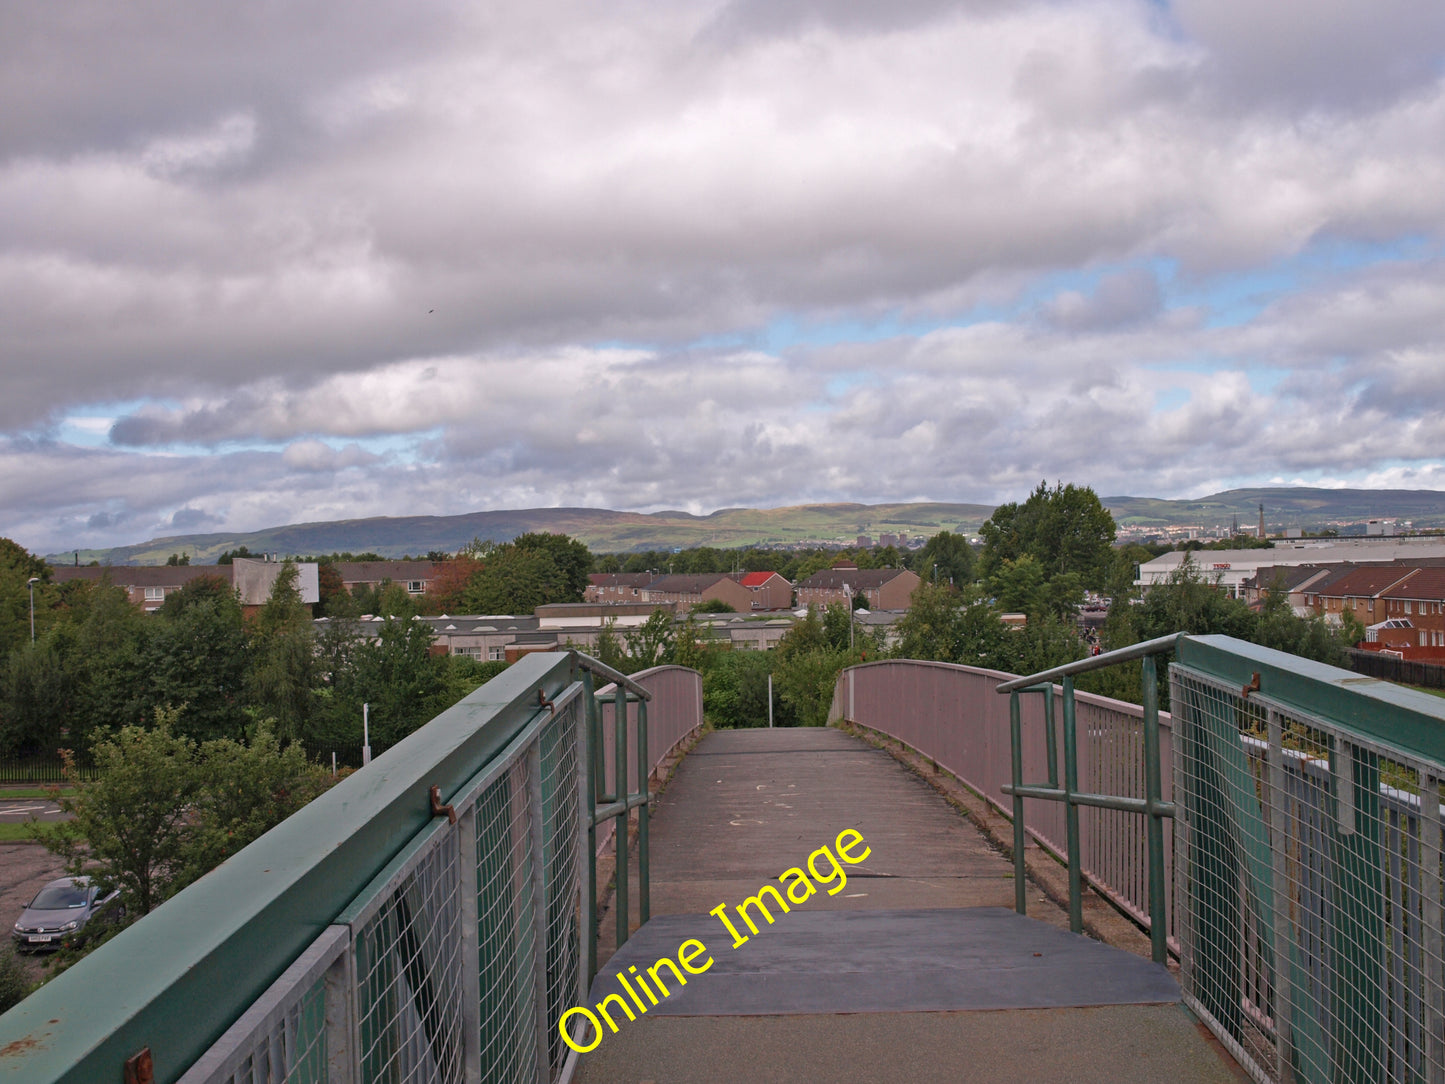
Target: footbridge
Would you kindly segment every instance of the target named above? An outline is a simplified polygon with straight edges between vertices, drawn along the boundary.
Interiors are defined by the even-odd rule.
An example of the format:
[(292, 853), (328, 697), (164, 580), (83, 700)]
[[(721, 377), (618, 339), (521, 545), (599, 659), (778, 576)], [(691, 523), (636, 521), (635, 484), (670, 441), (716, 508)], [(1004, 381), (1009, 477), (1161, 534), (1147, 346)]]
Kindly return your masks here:
[[(838, 677), (830, 728), (703, 732), (700, 675), (673, 666), (624, 677), (577, 653), (530, 655), (0, 1017), (0, 1082), (556, 1082), (986, 1080), (1004, 1075), (1091, 1081), (1445, 1082), (1445, 982), (1442, 964), (1441, 782), (1445, 774), (1445, 702), (1224, 637), (1173, 637), (1025, 678), (946, 664), (892, 661), (855, 666)], [(1075, 691), (1077, 672), (1110, 664), (1142, 667), (1143, 707)], [(1097, 941), (1101, 912), (1128, 936)]]

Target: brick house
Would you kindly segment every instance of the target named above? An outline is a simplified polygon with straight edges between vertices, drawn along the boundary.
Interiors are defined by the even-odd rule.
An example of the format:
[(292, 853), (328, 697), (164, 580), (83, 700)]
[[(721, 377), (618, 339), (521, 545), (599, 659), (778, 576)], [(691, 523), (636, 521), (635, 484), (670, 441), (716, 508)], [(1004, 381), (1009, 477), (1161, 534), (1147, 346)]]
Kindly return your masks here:
[(594, 573), (589, 575), (589, 585), (584, 589), (583, 601), (590, 603), (633, 603), (641, 601), (641, 590), (651, 584), (657, 577), (653, 572), (637, 573)]
[(332, 565), (340, 577), (345, 591), (349, 594), (357, 587), (377, 588), (388, 582), (402, 586), (411, 596), (421, 596), (428, 593), (437, 577), (440, 563), (427, 560), (403, 561), (404, 560), (387, 561), (337, 562)]
[(770, 571), (739, 574), (735, 577), (742, 586), (751, 592), (752, 598), (750, 610), (779, 610), (791, 607), (793, 587), (792, 583), (778, 573)]
[(824, 608), (833, 603), (849, 604), (850, 598), (863, 597), (866, 608), (873, 610), (906, 610), (910, 607), (912, 594), (921, 581), (912, 571), (893, 569), (860, 569), (849, 563), (841, 563), (829, 569), (818, 572), (796, 585), (798, 607), (815, 606)]
[[(57, 583), (81, 580), (92, 582), (108, 581), (126, 591), (130, 601), (148, 613), (159, 609), (167, 597), (197, 578), (208, 577), (220, 579), (237, 591), (244, 611), (252, 611), (265, 603), (283, 566), (282, 562), (237, 557), (231, 565), (135, 566), (57, 566), (52, 569), (52, 580)], [(293, 563), (297, 571), (297, 586), (302, 602), (310, 605), (319, 601), (318, 566), (314, 563)]]
[(1445, 647), (1445, 568), (1435, 567), (1415, 568), (1407, 578), (1380, 593), (1379, 600), (1385, 606), (1385, 618), (1408, 621), (1415, 634), (1407, 646), (1422, 647)]
[(671, 606), (679, 613), (685, 612), (693, 605), (712, 600), (720, 600), (729, 604), (736, 610), (746, 612), (752, 609), (753, 593), (726, 573), (671, 575), (659, 577), (641, 589), (639, 601), (664, 606)]
[(1306, 607), (1333, 624), (1338, 624), (1343, 611), (1348, 610), (1366, 627), (1388, 619), (1390, 615), (1382, 595), (1417, 572), (1417, 568), (1398, 565), (1362, 565), (1334, 574), (1305, 588), (1304, 597)]

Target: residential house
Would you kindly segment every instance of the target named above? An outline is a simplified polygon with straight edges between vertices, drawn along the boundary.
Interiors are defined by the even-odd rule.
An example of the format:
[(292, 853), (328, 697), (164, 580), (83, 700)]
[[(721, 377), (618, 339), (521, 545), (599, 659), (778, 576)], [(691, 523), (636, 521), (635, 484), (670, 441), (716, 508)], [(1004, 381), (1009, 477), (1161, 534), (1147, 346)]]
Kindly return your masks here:
[(751, 611), (753, 597), (752, 592), (726, 573), (668, 575), (659, 577), (640, 590), (640, 601), (657, 605), (672, 606), (677, 613), (684, 613), (694, 605), (713, 600), (725, 601), (738, 611)]
[(1330, 575), (1304, 589), (1305, 604), (1310, 611), (1323, 617), (1332, 624), (1338, 624), (1344, 611), (1349, 610), (1365, 627), (1384, 621), (1390, 616), (1383, 594), (1418, 572), (1417, 568), (1401, 565), (1362, 565)]
[(583, 601), (589, 603), (633, 603), (641, 601), (641, 590), (651, 584), (657, 577), (654, 572), (641, 573), (595, 573), (589, 575), (589, 583), (584, 592)]
[[(126, 591), (130, 602), (148, 612), (159, 609), (168, 595), (180, 590), (187, 584), (201, 577), (217, 578), (236, 590), (244, 610), (252, 613), (266, 602), (283, 567), (282, 562), (237, 557), (230, 565), (104, 566), (57, 566), (52, 569), (52, 579), (58, 583), (80, 580), (95, 582), (106, 581)], [(297, 571), (297, 586), (302, 602), (309, 605), (319, 602), (318, 567), (315, 563), (299, 562), (293, 564)]]
[(778, 573), (770, 571), (739, 573), (735, 577), (742, 586), (751, 592), (752, 598), (749, 610), (778, 610), (787, 609), (792, 606), (793, 584)]
[(866, 608), (873, 610), (908, 610), (911, 598), (921, 579), (909, 570), (889, 569), (860, 569), (849, 562), (840, 562), (829, 569), (818, 572), (797, 584), (796, 593), (798, 607), (816, 606), (823, 609), (834, 603), (850, 605), (852, 599), (862, 596)]
[(1310, 587), (1322, 583), (1329, 577), (1357, 567), (1353, 564), (1334, 565), (1263, 566), (1258, 569), (1254, 576), (1243, 582), (1243, 598), (1250, 607), (1257, 609), (1263, 605), (1268, 595), (1274, 591), (1281, 590), (1287, 593), (1291, 607), (1296, 616), (1307, 616), (1311, 611), (1304, 601)]
[(1405, 579), (1380, 593), (1380, 601), (1384, 604), (1386, 618), (1409, 622), (1414, 631), (1413, 642), (1407, 646), (1426, 648), (1445, 648), (1445, 567), (1421, 567)]
[(352, 594), (356, 587), (377, 588), (387, 583), (397, 584), (405, 589), (410, 596), (422, 596), (430, 591), (443, 563), (426, 560), (405, 561), (400, 559), (383, 561), (337, 562), (332, 566), (340, 577), (345, 591)]

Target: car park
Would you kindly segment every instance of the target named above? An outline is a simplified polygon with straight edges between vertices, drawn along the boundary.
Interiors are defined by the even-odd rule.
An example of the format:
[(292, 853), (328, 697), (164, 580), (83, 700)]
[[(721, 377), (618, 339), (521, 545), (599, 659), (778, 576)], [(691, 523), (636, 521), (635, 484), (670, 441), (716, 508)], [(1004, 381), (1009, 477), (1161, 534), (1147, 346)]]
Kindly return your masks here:
[(116, 889), (104, 892), (87, 876), (63, 877), (49, 882), (24, 909), (12, 928), (12, 939), (20, 950), (41, 950), (58, 948), (84, 939), (95, 932), (95, 927), (103, 923), (117, 921), (125, 914)]

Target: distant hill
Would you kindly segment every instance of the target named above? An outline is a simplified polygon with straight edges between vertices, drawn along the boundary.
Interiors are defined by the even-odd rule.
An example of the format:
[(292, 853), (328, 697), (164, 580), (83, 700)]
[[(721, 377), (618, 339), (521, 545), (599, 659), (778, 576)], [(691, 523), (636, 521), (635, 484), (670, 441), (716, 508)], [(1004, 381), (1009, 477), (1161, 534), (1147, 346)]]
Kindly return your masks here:
[[(386, 557), (419, 556), (433, 550), (453, 552), (476, 537), (501, 543), (531, 530), (569, 534), (599, 553), (710, 546), (725, 548), (823, 542), (850, 545), (859, 534), (901, 533), (928, 536), (942, 530), (974, 532), (993, 511), (992, 505), (951, 503), (852, 504), (840, 503), (765, 509), (732, 508), (701, 516), (673, 510), (647, 514), (584, 508), (551, 508), (478, 512), (455, 516), (386, 517), (288, 525), (251, 532), (177, 535), (108, 550), (80, 550), (79, 561), (112, 564), (163, 564), (172, 553), (188, 553), (194, 563), (211, 563), (223, 552), (245, 545), (254, 553), (305, 554), (372, 551)], [(1254, 527), (1262, 501), (1268, 530), (1296, 527), (1313, 530), (1385, 517), (1411, 521), (1416, 528), (1445, 528), (1445, 491), (1261, 488), (1233, 490), (1188, 502), (1122, 496), (1100, 498), (1121, 526), (1228, 528), (1236, 516), (1242, 529)], [(48, 556), (53, 563), (69, 563), (77, 558), (73, 551)]]
[[(725, 548), (819, 542), (852, 543), (859, 534), (906, 533), (927, 536), (942, 530), (975, 532), (992, 511), (992, 505), (933, 503), (867, 505), (842, 503), (770, 509), (724, 509), (703, 517), (675, 510), (646, 514), (582, 508), (555, 508), (479, 512), (449, 517), (387, 517), (282, 526), (252, 532), (175, 535), (110, 550), (79, 550), (80, 563), (96, 560), (104, 564), (163, 564), (171, 554), (188, 553), (193, 563), (212, 563), (222, 553), (244, 545), (253, 553), (275, 552), (284, 555), (371, 551), (384, 557), (419, 556), (433, 550), (453, 552), (476, 538), (502, 543), (529, 531), (564, 533), (580, 540), (599, 553), (710, 546)], [(69, 563), (77, 557), (74, 551), (48, 556), (52, 563)]]
[(1191, 501), (1177, 501), (1130, 497), (1100, 497), (1119, 525), (1144, 527), (1197, 526), (1207, 530), (1230, 527), (1236, 516), (1242, 529), (1252, 529), (1258, 525), (1259, 505), (1263, 503), (1266, 531), (1272, 533), (1295, 527), (1310, 530), (1364, 523), (1367, 519), (1384, 518), (1410, 522), (1416, 529), (1445, 527), (1445, 492), (1426, 490), (1375, 490), (1266, 487), (1230, 490)]

